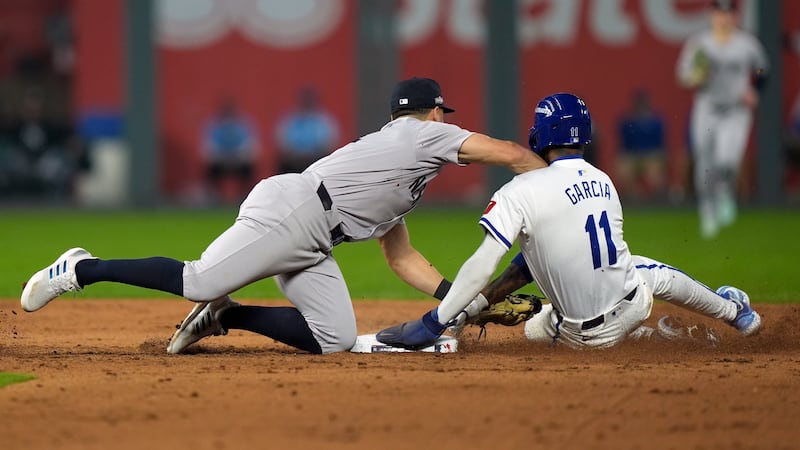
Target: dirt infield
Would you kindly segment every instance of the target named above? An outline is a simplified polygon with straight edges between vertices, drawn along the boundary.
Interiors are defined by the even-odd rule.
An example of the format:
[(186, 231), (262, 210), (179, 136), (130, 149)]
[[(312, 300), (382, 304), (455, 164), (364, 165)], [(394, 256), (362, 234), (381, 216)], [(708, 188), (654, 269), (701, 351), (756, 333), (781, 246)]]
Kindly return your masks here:
[[(189, 355), (166, 355), (164, 349), (174, 326), (191, 308), (181, 300), (98, 301), (70, 299), (58, 300), (35, 314), (22, 313), (15, 300), (0, 301), (0, 371), (35, 374), (36, 380), (0, 388), (0, 449), (15, 449), (397, 449), (531, 449), (535, 448), (658, 449), (800, 449), (800, 305), (758, 305), (766, 327), (758, 337), (742, 339), (728, 326), (658, 303), (648, 324), (665, 314), (676, 314), (691, 322), (708, 324), (717, 331), (722, 341), (715, 347), (699, 342), (638, 341), (605, 351), (581, 352), (526, 342), (521, 328), (488, 327), (488, 337), (476, 342), (476, 329), (468, 329), (456, 354), (338, 354), (323, 356), (301, 354), (261, 336), (238, 332), (201, 341)], [(434, 305), (427, 302), (362, 302), (355, 302), (360, 334), (372, 333), (396, 322), (413, 319)]]

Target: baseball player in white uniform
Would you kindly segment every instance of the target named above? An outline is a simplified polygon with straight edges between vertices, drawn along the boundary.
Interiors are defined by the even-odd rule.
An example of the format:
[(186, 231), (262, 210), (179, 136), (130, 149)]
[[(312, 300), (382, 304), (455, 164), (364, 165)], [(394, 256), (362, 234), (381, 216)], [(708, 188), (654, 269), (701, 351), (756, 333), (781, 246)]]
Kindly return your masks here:
[(752, 124), (752, 111), (758, 103), (758, 90), (766, 79), (768, 63), (764, 49), (756, 37), (737, 27), (737, 2), (733, 0), (713, 0), (712, 4), (711, 25), (709, 29), (691, 37), (681, 50), (676, 69), (678, 81), (684, 87), (695, 90), (695, 94), (690, 123), (690, 134), (694, 165), (694, 184), (697, 197), (702, 237), (709, 238), (716, 236), (720, 228), (732, 224), (737, 216), (737, 182)]
[[(445, 105), (438, 82), (427, 78), (414, 78), (397, 83), (391, 98), (391, 121), (380, 130), (362, 137), (314, 163), (302, 173), (276, 175), (259, 182), (244, 201), (234, 224), (209, 245), (198, 260), (185, 262), (163, 257), (125, 260), (99, 260), (80, 247), (68, 250), (49, 266), (34, 274), (24, 288), (20, 302), (25, 311), (35, 311), (65, 292), (79, 290), (93, 282), (112, 281), (161, 290), (198, 302), (176, 331), (166, 349), (171, 353), (181, 353), (187, 346), (207, 336), (225, 334), (230, 328), (252, 331), (314, 354), (348, 350), (356, 343), (356, 321), (347, 286), (331, 250), (340, 243), (377, 239), (392, 270), (405, 282), (427, 294), (442, 299), (451, 284), (411, 245), (404, 218), (418, 203), (427, 185), (446, 164), (478, 163), (503, 165), (518, 173), (547, 165), (541, 158), (516, 143), (498, 140), (444, 122), (444, 114), (454, 110)], [(272, 276), (293, 307), (243, 306), (231, 299), (229, 294), (254, 281)]]
[[(725, 285), (715, 292), (674, 267), (646, 257), (632, 255), (623, 237), (623, 214), (616, 188), (608, 176), (583, 159), (583, 147), (591, 141), (591, 119), (585, 101), (571, 94), (559, 93), (544, 98), (535, 108), (535, 121), (530, 134), (530, 147), (550, 163), (548, 167), (518, 175), (495, 193), (479, 221), (486, 234), (478, 249), (462, 266), (441, 304), (418, 320), (385, 329), (377, 334), (377, 340), (390, 345), (415, 348), (432, 343), (448, 326), (533, 281), (551, 302), (525, 324), (525, 334), (532, 340), (562, 342), (571, 347), (610, 347), (622, 341), (648, 318), (655, 297), (729, 323), (748, 336), (759, 332), (761, 317), (751, 308), (747, 294), (736, 288)], [(487, 286), (499, 262), (516, 240), (521, 251), (504, 273)]]

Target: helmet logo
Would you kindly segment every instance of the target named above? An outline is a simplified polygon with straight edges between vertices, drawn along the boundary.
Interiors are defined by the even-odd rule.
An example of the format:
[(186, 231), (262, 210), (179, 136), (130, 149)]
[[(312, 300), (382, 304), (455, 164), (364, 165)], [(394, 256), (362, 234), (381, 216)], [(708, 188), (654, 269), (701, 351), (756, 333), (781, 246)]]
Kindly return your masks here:
[(547, 107), (537, 106), (535, 109), (535, 113), (542, 114), (543, 114), (547, 117), (551, 117), (553, 115), (554, 111), (552, 107), (548, 104), (547, 103)]

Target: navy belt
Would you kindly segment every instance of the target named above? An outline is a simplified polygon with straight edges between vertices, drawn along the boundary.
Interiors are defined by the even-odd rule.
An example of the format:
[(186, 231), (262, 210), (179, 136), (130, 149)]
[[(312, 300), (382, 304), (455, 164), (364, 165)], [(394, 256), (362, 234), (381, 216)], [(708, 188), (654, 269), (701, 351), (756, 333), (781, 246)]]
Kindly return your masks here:
[[(581, 323), (581, 330), (583, 331), (591, 329), (603, 324), (604, 320), (605, 314), (602, 314), (594, 318), (587, 320)], [(632, 301), (635, 296), (637, 292), (638, 287), (636, 287), (628, 294), (622, 300)], [(559, 323), (563, 320), (563, 316), (556, 310), (556, 315), (558, 319)]]
[[(330, 211), (333, 205), (331, 197), (322, 183), (321, 182), (316, 192), (320, 200), (325, 211)], [(337, 245), (346, 240), (346, 236), (342, 230), (341, 223), (338, 223), (331, 231), (331, 242), (333, 246)]]

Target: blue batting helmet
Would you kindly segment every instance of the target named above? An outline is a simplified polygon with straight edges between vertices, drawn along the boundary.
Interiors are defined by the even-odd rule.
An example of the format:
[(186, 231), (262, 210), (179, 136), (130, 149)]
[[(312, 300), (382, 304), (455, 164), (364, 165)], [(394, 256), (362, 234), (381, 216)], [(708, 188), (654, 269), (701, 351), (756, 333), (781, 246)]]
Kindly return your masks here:
[(585, 145), (591, 142), (591, 119), (588, 108), (582, 99), (572, 94), (566, 93), (556, 93), (541, 100), (535, 108), (534, 122), (529, 135), (529, 145), (532, 150), (541, 155), (547, 148), (555, 146), (566, 146)]

